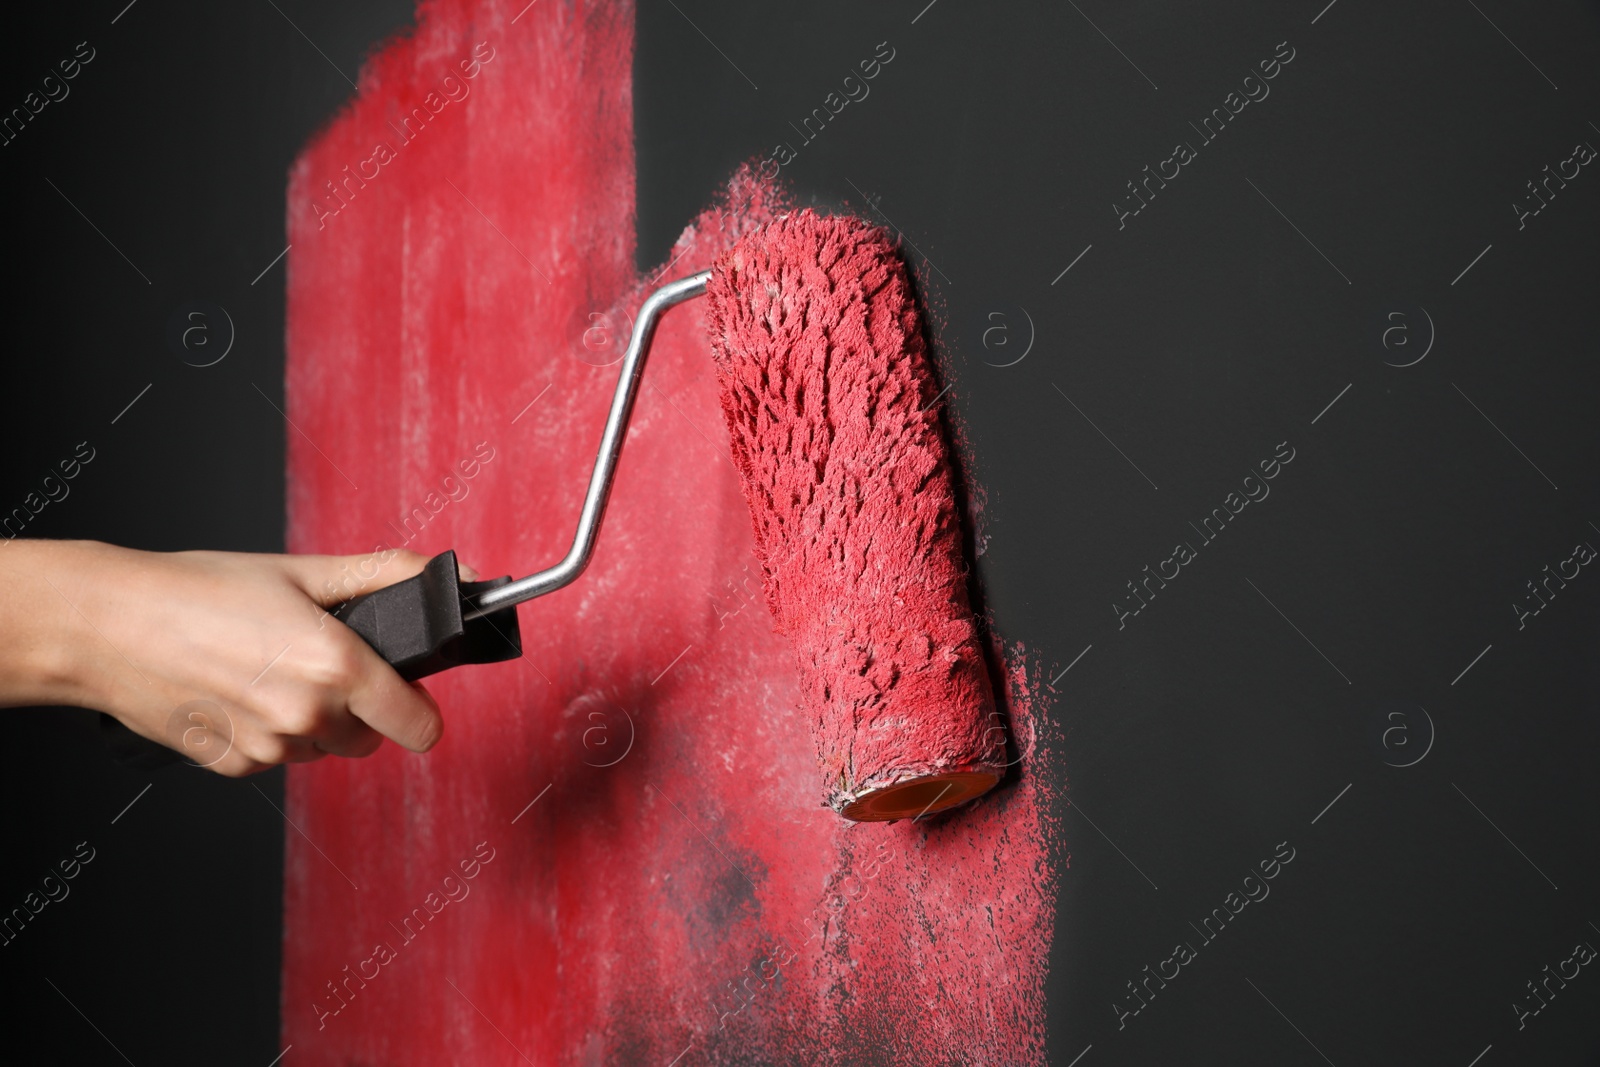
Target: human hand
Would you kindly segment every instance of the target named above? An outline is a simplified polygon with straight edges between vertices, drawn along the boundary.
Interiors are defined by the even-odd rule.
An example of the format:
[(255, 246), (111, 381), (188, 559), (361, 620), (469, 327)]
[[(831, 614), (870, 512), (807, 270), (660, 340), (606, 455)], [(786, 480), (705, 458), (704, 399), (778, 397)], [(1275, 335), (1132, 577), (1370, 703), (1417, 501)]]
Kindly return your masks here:
[[(437, 704), (420, 684), (405, 682), (366, 642), (326, 612), (331, 606), (420, 573), (428, 558), (402, 549), (366, 556), (277, 555), (202, 551), (153, 554), (95, 542), (16, 541), (0, 559), (0, 627), (17, 652), (0, 652), (0, 704), (69, 703), (108, 712), (129, 727), (226, 776), (244, 776), (283, 762), (307, 762), (330, 754), (353, 757), (371, 755), (387, 736), (411, 751), (425, 752), (438, 741), (444, 728)], [(465, 581), (477, 577), (462, 566)]]

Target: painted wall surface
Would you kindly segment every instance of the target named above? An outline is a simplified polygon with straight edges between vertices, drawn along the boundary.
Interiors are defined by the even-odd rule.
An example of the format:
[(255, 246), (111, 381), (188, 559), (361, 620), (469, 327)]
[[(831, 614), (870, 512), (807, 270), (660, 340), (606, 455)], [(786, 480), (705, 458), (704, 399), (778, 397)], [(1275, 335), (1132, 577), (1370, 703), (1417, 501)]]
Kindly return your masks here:
[[(821, 807), (814, 743), (799, 715), (793, 653), (772, 630), (719, 404), (701, 305), (670, 311), (653, 348), (594, 562), (578, 584), (520, 608), (525, 658), (443, 674), (427, 683), (446, 711), (446, 739), (423, 758), (389, 747), (366, 761), (328, 760), (289, 772), (283, 1034), (299, 1064), (1043, 1062), (1043, 996), (1058, 867), (1038, 768), (1052, 755), (1039, 689), (1020, 650), (1008, 653), (1000, 698), (1020, 747), (1009, 779), (971, 808), (916, 824), (853, 825)], [(655, 283), (705, 267), (736, 235), (784, 208), (783, 193), (738, 176), (676, 244), (670, 264), (643, 280), (634, 271), (631, 5), (425, 3), (415, 32), (371, 58), (357, 97), (302, 154), (291, 175), (287, 378), (291, 551), (455, 550), (485, 575), (532, 572), (567, 550), (633, 309)]]

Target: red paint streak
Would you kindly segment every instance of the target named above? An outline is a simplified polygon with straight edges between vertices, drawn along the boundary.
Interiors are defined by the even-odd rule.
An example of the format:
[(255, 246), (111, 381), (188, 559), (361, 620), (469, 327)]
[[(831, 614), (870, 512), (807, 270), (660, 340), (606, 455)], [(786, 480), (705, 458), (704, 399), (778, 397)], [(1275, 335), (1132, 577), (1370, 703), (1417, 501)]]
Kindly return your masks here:
[[(594, 562), (578, 584), (520, 608), (527, 658), (430, 679), (447, 717), (446, 739), (424, 758), (389, 747), (367, 761), (325, 761), (289, 772), (283, 1030), (297, 1064), (325, 1065), (669, 1063), (826, 1063), (1043, 1062), (1043, 1009), (1057, 871), (1043, 769), (1053, 758), (1024, 657), (1011, 654), (1001, 704), (1026, 757), (997, 791), (952, 815), (890, 825), (849, 823), (816, 804), (817, 763), (791, 647), (759, 600), (745, 607), (755, 542), (721, 414), (703, 301), (670, 311), (657, 336)], [(617, 368), (601, 365), (618, 342), (600, 325), (622, 323), (650, 286), (633, 272), (632, 10), (600, 3), (521, 5), (462, 2), (425, 4), (416, 31), (370, 61), (357, 99), (308, 147), (291, 174), (288, 350), (290, 544), (295, 551), (354, 551), (399, 544), (428, 553), (455, 546), (482, 573), (527, 572), (561, 557), (569, 541)], [(779, 194), (745, 180), (679, 239), (673, 276), (707, 267), (743, 233), (786, 208)], [(496, 51), (471, 82), (471, 96), (442, 108), (415, 138), (401, 145), (390, 126), (483, 42)], [(320, 228), (314, 198), (383, 140), (395, 155)], [(483, 442), (494, 452), (469, 481), (452, 474)], [(481, 842), (495, 857), (463, 880)]]
[[(887, 234), (854, 218), (824, 218), (806, 210), (777, 220), (720, 257), (708, 293), (711, 332), (733, 452), (752, 514), (758, 555), (764, 563), (766, 595), (779, 628), (797, 647), (803, 713), (812, 723), (821, 762), (824, 800), (838, 812), (867, 790), (948, 771), (998, 770), (1004, 759), (1004, 730), (993, 729), (993, 696), (970, 607), (951, 469), (934, 400), (939, 392), (925, 354), (921, 324), (904, 266)], [(914, 816), (954, 788), (950, 781), (910, 806)]]

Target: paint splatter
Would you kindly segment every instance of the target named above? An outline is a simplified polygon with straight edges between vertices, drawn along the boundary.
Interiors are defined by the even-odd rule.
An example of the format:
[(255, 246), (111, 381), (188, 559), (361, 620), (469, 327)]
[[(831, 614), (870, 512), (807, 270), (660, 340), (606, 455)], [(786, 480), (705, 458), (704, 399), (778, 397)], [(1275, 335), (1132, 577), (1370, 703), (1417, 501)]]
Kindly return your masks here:
[[(1042, 1063), (1044, 999), (1057, 871), (1045, 771), (1055, 757), (1033, 666), (1013, 648), (998, 697), (1025, 755), (998, 789), (965, 809), (913, 823), (851, 824), (817, 804), (816, 761), (792, 653), (763, 602), (748, 510), (731, 459), (702, 301), (669, 312), (656, 337), (594, 561), (579, 583), (521, 608), (525, 658), (447, 673), (429, 681), (446, 712), (446, 739), (424, 758), (389, 747), (366, 761), (328, 761), (291, 769), (283, 1000), (284, 1040), (303, 1064), (559, 1063)], [(373, 57), (356, 100), (308, 147), (291, 172), (288, 348), (290, 543), (295, 551), (354, 551), (395, 544), (430, 553), (453, 547), (483, 574), (526, 573), (560, 558), (570, 541), (616, 372), (615, 357), (643, 291), (709, 265), (744, 233), (791, 208), (785, 195), (743, 173), (682, 235), (662, 276), (638, 279), (633, 265), (632, 8), (603, 4), (425, 3), (415, 32)], [(471, 93), (433, 111), (426, 94), (468, 81)]]

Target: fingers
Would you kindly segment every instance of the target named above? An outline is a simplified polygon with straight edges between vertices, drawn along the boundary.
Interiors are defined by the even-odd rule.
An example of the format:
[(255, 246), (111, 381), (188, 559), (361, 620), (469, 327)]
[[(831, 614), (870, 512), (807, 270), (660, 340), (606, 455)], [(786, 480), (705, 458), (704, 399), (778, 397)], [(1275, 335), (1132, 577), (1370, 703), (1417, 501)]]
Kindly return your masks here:
[(240, 778), (255, 774), (270, 769), (274, 764), (260, 762), (250, 758), (235, 750), (214, 763), (202, 765), (206, 769), (225, 777)]
[[(443, 721), (437, 703), (423, 687), (406, 681), (358, 635), (325, 613), (338, 604), (415, 576), (424, 569), (429, 557), (407, 550), (384, 550), (366, 555), (316, 555), (256, 557), (289, 583), (266, 591), (284, 605), (283, 619), (293, 616), (295, 602), (322, 609), (315, 628), (294, 634), (271, 664), (271, 670), (233, 692), (219, 694), (239, 716), (238, 728), (224, 746), (207, 750), (212, 759), (195, 761), (222, 775), (240, 777), (283, 763), (316, 761), (328, 754), (357, 759), (375, 753), (386, 737), (412, 752), (428, 752), (443, 735)], [(462, 581), (477, 581), (475, 570), (459, 564)]]
[[(385, 736), (414, 752), (428, 751), (442, 735), (443, 724), (437, 705), (426, 691), (403, 680), (365, 641), (342, 624), (332, 623), (303, 642), (297, 642), (287, 654), (271, 687), (258, 687), (251, 713), (263, 733), (314, 742), (322, 752), (361, 757), (373, 753)], [(246, 752), (258, 758), (272, 758), (273, 752)]]
[[(358, 639), (359, 648), (348, 648), (337, 671), (350, 715), (367, 729), (340, 724), (319, 738), (321, 748), (334, 754), (360, 756), (371, 754), (385, 736), (413, 752), (427, 752), (442, 736), (443, 724), (437, 703), (421, 685), (405, 682), (385, 661)], [(312, 556), (288, 557), (295, 582), (324, 608), (416, 575), (428, 563), (428, 557), (405, 550), (392, 550), (367, 556)], [(458, 561), (458, 574), (463, 581), (478, 581), (477, 571)], [(357, 588), (347, 579), (352, 577), (361, 584)]]
[(281, 746), (270, 744), (254, 749), (255, 755), (238, 745), (214, 762), (199, 764), (205, 769), (226, 777), (239, 778), (256, 774), (282, 764), (311, 762), (324, 758), (328, 753), (319, 751), (308, 741), (301, 745)]
[(221, 755), (201, 755), (178, 749), (201, 767), (227, 777), (242, 777), (255, 774), (281, 764), (315, 762), (331, 755), (347, 758), (364, 758), (373, 754), (382, 746), (384, 736), (350, 714), (344, 712), (321, 737), (293, 737), (254, 728), (231, 740)]
[(260, 732), (248, 732), (235, 739), (234, 751), (252, 762), (268, 767), (284, 763), (296, 763), (313, 762), (329, 754), (320, 750), (315, 742), (307, 738), (288, 737)]
[(287, 574), (296, 585), (320, 607), (327, 609), (363, 594), (420, 574), (429, 557), (407, 550), (387, 550), (364, 555), (340, 556), (318, 555), (292, 555), (280, 557)]
[(211, 734), (201, 742), (190, 735), (183, 743), (170, 746), (198, 767), (228, 777), (242, 777), (258, 773), (283, 763), (294, 762), (309, 762), (323, 757), (327, 753), (318, 752), (310, 741), (278, 737), (251, 726), (242, 729)]
[(326, 730), (310, 741), (321, 753), (350, 758), (364, 758), (373, 754), (380, 748), (384, 739), (383, 735), (355, 716), (346, 711), (333, 717)]
[(349, 716), (411, 751), (426, 752), (442, 737), (443, 725), (437, 702), (420, 685), (407, 682), (359, 636), (339, 623), (320, 631), (318, 643), (306, 653), (303, 676), (314, 680), (329, 715), (319, 726), (319, 731), (304, 729), (289, 731), (298, 735), (330, 739), (336, 744), (347, 740), (359, 751), (372, 740), (339, 720)]
[(189, 728), (181, 738), (168, 739), (171, 746), (201, 767), (228, 776), (236, 777), (255, 773), (279, 764), (313, 762), (331, 755), (360, 759), (376, 752), (385, 738), (344, 708), (307, 706), (304, 698), (296, 704), (278, 704), (252, 710), (236, 709), (240, 714), (227, 716), (212, 729)]
[(368, 672), (350, 694), (349, 712), (379, 733), (411, 751), (421, 753), (430, 750), (443, 735), (443, 722), (438, 705), (429, 692), (419, 683), (407, 683), (373, 653), (372, 657), (381, 669)]

